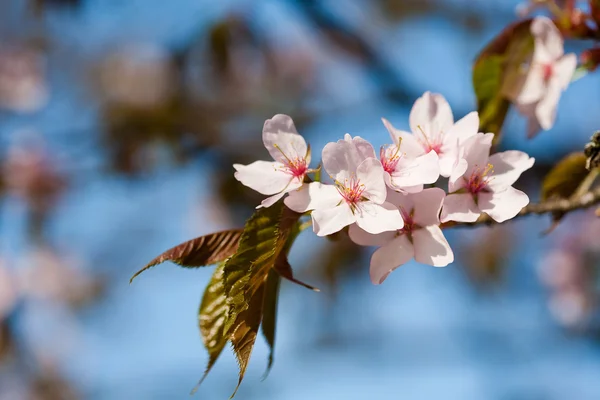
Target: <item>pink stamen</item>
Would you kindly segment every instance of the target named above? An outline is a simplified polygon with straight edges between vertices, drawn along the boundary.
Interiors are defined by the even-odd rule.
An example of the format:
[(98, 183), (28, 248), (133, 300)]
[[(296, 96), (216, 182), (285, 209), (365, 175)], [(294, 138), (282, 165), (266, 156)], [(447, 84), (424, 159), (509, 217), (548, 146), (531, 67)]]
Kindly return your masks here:
[(299, 157), (297, 156), (292, 158), (285, 154), (277, 144), (274, 144), (274, 147), (283, 155), (286, 160), (284, 164), (285, 172), (290, 174), (296, 178), (304, 177), (308, 170), (308, 166), (305, 157)]
[(399, 154), (399, 146), (396, 146), (396, 150), (391, 155), (389, 154), (391, 149), (386, 147), (382, 146), (380, 150), (380, 158), (384, 171), (390, 174), (396, 171), (397, 165), (401, 157), (401, 154)]
[(467, 180), (466, 184), (466, 188), (468, 192), (475, 195), (484, 190), (490, 182), (491, 178), (488, 174), (493, 171), (493, 166), (490, 164), (486, 164), (488, 165), (484, 168), (475, 167), (470, 176)]
[(359, 202), (363, 201), (363, 194), (365, 190), (365, 186), (355, 177), (351, 177), (350, 179), (346, 179), (343, 183), (336, 182), (336, 186), (340, 194), (343, 198), (350, 206), (354, 208)]
[(443, 139), (442, 139), (444, 132), (440, 130), (437, 134), (432, 134), (431, 131), (429, 137), (419, 125), (418, 127), (421, 132), (422, 138), (420, 141), (425, 151), (428, 153), (433, 150), (439, 155), (442, 153)]
[(289, 160), (287, 165), (286, 165), (288, 174), (289, 173), (295, 177), (303, 177), (306, 173), (308, 169), (308, 167), (305, 159), (303, 158), (294, 158), (296, 159)]

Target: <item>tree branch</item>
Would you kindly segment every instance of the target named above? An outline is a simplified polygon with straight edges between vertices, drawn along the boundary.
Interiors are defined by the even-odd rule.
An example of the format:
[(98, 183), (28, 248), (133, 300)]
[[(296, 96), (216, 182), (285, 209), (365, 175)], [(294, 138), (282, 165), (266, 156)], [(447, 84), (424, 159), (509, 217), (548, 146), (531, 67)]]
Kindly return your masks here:
[[(522, 209), (514, 219), (533, 214), (541, 214), (554, 213), (565, 214), (576, 210), (590, 207), (596, 204), (600, 203), (600, 187), (599, 187), (578, 197), (570, 199), (561, 199), (551, 200), (539, 203), (532, 203)], [(470, 227), (482, 225), (493, 225), (498, 223), (485, 214), (482, 214), (477, 221), (471, 223), (463, 222), (457, 222), (451, 221), (441, 224), (441, 228), (466, 227)]]

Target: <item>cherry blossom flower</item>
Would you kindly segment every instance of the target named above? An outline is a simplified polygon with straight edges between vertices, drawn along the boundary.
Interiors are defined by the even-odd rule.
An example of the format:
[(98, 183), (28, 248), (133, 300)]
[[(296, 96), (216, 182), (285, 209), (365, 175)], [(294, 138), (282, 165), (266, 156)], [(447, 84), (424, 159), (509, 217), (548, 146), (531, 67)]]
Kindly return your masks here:
[(506, 151), (489, 155), (493, 137), (492, 133), (484, 134), (480, 133), (465, 143), (464, 150), (464, 156), (469, 166), (459, 179), (449, 181), (449, 194), (445, 198), (441, 216), (441, 222), (454, 221), (475, 222), (483, 211), (498, 223), (513, 218), (525, 206), (530, 202), (526, 194), (512, 187), (512, 185), (524, 171), (532, 167), (535, 159), (520, 151)]
[(564, 55), (563, 39), (559, 31), (551, 20), (545, 17), (536, 17), (531, 24), (531, 32), (534, 37), (534, 51), (528, 72), (515, 94), (509, 95), (521, 113), (528, 118), (528, 137), (536, 136), (540, 129), (547, 130), (553, 126), (556, 116), (556, 109), (562, 93), (568, 86), (576, 68), (577, 58), (574, 53)]
[(374, 235), (367, 232), (356, 225), (352, 225), (349, 230), (349, 236), (355, 243), (365, 246), (380, 246), (372, 256), (370, 264), (370, 273), (371, 281), (375, 284), (380, 284), (384, 281), (391, 271), (406, 263), (413, 258), (418, 262), (439, 267), (443, 267), (454, 261), (454, 255), (439, 226), (440, 222), (439, 215), (445, 195), (444, 190), (437, 188), (431, 188), (415, 194), (403, 194), (389, 191), (388, 196), (388, 201), (397, 206), (403, 216), (404, 222), (404, 228), (390, 232), (386, 232)]
[[(409, 122), (412, 134), (396, 129), (388, 122), (384, 120), (384, 123), (397, 144), (402, 139), (402, 146), (404, 151), (414, 156), (419, 156), (434, 151), (439, 157), (440, 174), (445, 177), (451, 177), (455, 168), (464, 169), (467, 165), (462, 161), (457, 159), (457, 153), (460, 146), (469, 138), (477, 134), (479, 127), (479, 118), (477, 112), (471, 112), (455, 123), (450, 106), (442, 95), (427, 92), (413, 104), (409, 118)], [(459, 175), (464, 171), (460, 170)]]
[(364, 139), (346, 134), (344, 140), (329, 143), (323, 148), (322, 157), (324, 169), (334, 180), (334, 185), (327, 185), (316, 182), (303, 186), (300, 190), (292, 192), (284, 201), (287, 206), (298, 213), (312, 210), (313, 231), (319, 236), (325, 236), (334, 233), (351, 224), (356, 223), (367, 232), (376, 233), (401, 229), (404, 224), (402, 217), (395, 206), (385, 201), (387, 193), (383, 167), (380, 161), (375, 158), (375, 152), (371, 144)]
[(256, 161), (248, 165), (234, 164), (235, 172), (234, 177), (243, 184), (265, 195), (270, 195), (256, 208), (270, 207), (286, 194), (301, 187), (306, 173), (310, 172), (308, 167), (310, 162), (310, 150), (305, 140), (297, 131), (291, 118), (287, 115), (279, 114), (265, 122), (263, 130), (263, 143), (275, 161), (271, 162), (265, 161)]
[(384, 177), (387, 185), (394, 190), (407, 193), (415, 193), (423, 190), (423, 184), (428, 184), (436, 182), (439, 177), (439, 161), (437, 153), (433, 150), (425, 154), (421, 154), (421, 149), (407, 146), (402, 146), (402, 139), (394, 134), (394, 128), (386, 119), (382, 119), (384, 124), (388, 130), (394, 143), (393, 145), (380, 147), (380, 158), (384, 171)]

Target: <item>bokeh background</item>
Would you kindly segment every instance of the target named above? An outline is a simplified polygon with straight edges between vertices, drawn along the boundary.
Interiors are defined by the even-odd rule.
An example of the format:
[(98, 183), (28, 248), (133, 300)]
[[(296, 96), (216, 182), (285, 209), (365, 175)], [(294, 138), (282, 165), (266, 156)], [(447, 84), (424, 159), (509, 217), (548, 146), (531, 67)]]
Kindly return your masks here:
[[(377, 146), (389, 140), (380, 118), (384, 116), (398, 127), (407, 128), (410, 105), (426, 90), (442, 93), (450, 103), (457, 119), (475, 108), (470, 65), (481, 48), (516, 17), (517, 0), (171, 0), (1, 0), (0, 5), (0, 400), (55, 400), (186, 399), (202, 373), (207, 359), (197, 328), (197, 306), (213, 268), (186, 270), (167, 264), (155, 268), (128, 285), (129, 276), (160, 252), (192, 237), (241, 225), (261, 198), (234, 180), (232, 165), (269, 157), (260, 140), (263, 121), (277, 113), (291, 114), (319, 160), (321, 147), (348, 132), (369, 139)], [(411, 263), (394, 272), (380, 287), (369, 283), (367, 249), (358, 249), (343, 238), (336, 241), (318, 240), (310, 231), (302, 234), (290, 256), (298, 278), (322, 288), (319, 294), (285, 282), (280, 302), (275, 365), (267, 380), (261, 381), (269, 349), (259, 340), (238, 399), (584, 399), (600, 399), (600, 319), (598, 314), (600, 226), (592, 211), (571, 214), (549, 236), (540, 235), (551, 224), (548, 217), (532, 217), (491, 228), (464, 228), (446, 231), (458, 260), (443, 270)], [(517, 185), (537, 200), (541, 178), (562, 155), (581, 148), (600, 123), (600, 79), (593, 74), (573, 84), (562, 97), (556, 127), (530, 141), (525, 139), (525, 121), (510, 113), (502, 147), (527, 151), (538, 161)], [(234, 356), (225, 352), (195, 397), (202, 399), (228, 399), (238, 379)], [(567, 42), (568, 50), (581, 51), (581, 44)]]

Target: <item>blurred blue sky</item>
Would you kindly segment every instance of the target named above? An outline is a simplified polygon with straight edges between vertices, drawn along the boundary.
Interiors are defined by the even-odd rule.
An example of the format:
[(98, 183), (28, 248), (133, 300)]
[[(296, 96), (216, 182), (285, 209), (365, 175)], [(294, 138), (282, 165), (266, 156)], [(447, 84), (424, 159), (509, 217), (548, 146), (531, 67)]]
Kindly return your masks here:
[[(550, 242), (538, 237), (549, 221), (538, 217), (515, 223), (518, 247), (512, 255), (505, 285), (483, 294), (470, 285), (458, 263), (438, 269), (411, 263), (394, 272), (382, 286), (371, 286), (366, 258), (362, 282), (344, 284), (330, 316), (318, 294), (284, 282), (280, 304), (275, 363), (268, 379), (260, 382), (269, 350), (260, 339), (237, 399), (454, 399), (461, 400), (600, 399), (600, 349), (594, 342), (564, 333), (551, 319), (546, 306), (546, 295), (535, 275), (535, 264)], [(171, 265), (158, 266), (129, 286), (128, 276), (161, 251), (190, 238), (230, 226), (215, 219), (211, 208), (199, 206), (211, 200), (210, 160), (199, 160), (182, 168), (164, 167), (142, 182), (89, 172), (100, 162), (94, 138), (96, 111), (83, 89), (74, 84), (70, 69), (51, 69), (52, 100), (46, 109), (32, 116), (1, 116), (2, 143), (11, 143), (15, 129), (34, 129), (43, 133), (60, 158), (77, 159), (83, 170), (54, 215), (50, 228), (55, 245), (84, 255), (109, 281), (107, 298), (71, 319), (63, 310), (42, 304), (25, 305), (18, 323), (25, 339), (52, 348), (52, 338), (72, 323), (74, 350), (65, 352), (63, 367), (85, 396), (92, 400), (185, 399), (203, 371), (207, 358), (197, 330), (196, 309), (212, 269), (184, 270)], [(277, 32), (275, 39), (285, 47), (286, 37), (303, 37), (309, 47), (315, 39), (291, 1), (223, 1), (175, 0), (167, 3), (157, 0), (86, 0), (78, 11), (53, 11), (47, 18), (47, 26), (63, 42), (61, 50), (81, 54), (84, 60), (123, 40), (157, 41), (174, 48), (204, 25), (236, 9), (251, 12), (262, 29)], [(369, 38), (406, 80), (423, 89), (443, 93), (455, 110), (471, 111), (475, 102), (470, 80), (471, 63), (480, 48), (514, 17), (515, 0), (452, 1), (465, 7), (481, 8), (485, 27), (481, 35), (471, 36), (460, 25), (433, 13), (375, 32)], [(375, 96), (379, 88), (360, 66), (335, 57), (317, 75), (330, 97), (316, 103), (332, 110), (303, 130), (311, 143), (315, 160), (324, 144), (342, 137), (345, 132), (365, 137), (377, 145), (389, 141), (379, 118), (384, 116), (400, 128), (408, 128), (408, 111)], [(525, 150), (540, 159), (550, 159), (568, 148), (579, 149), (598, 126), (599, 78), (595, 75), (576, 82), (562, 97), (556, 127), (531, 141), (525, 140), (524, 121), (514, 113), (509, 116), (504, 147)], [(18, 259), (28, 245), (24, 238), (24, 221), (18, 205), (7, 199), (2, 206), (2, 249), (9, 259)], [(196, 395), (200, 399), (227, 399), (237, 382), (237, 365), (227, 350)], [(329, 0), (330, 9), (358, 26), (380, 23), (366, 0)], [(292, 266), (320, 262), (306, 257), (323, 243), (306, 231), (292, 251)], [(450, 231), (450, 242), (483, 240), (474, 231)], [(18, 18), (3, 31), (18, 35)], [(304, 269), (299, 269), (295, 275), (310, 283)], [(19, 16), (20, 6), (7, 8)], [(48, 320), (41, 333), (38, 325)], [(263, 126), (256, 124), (256, 136)]]

